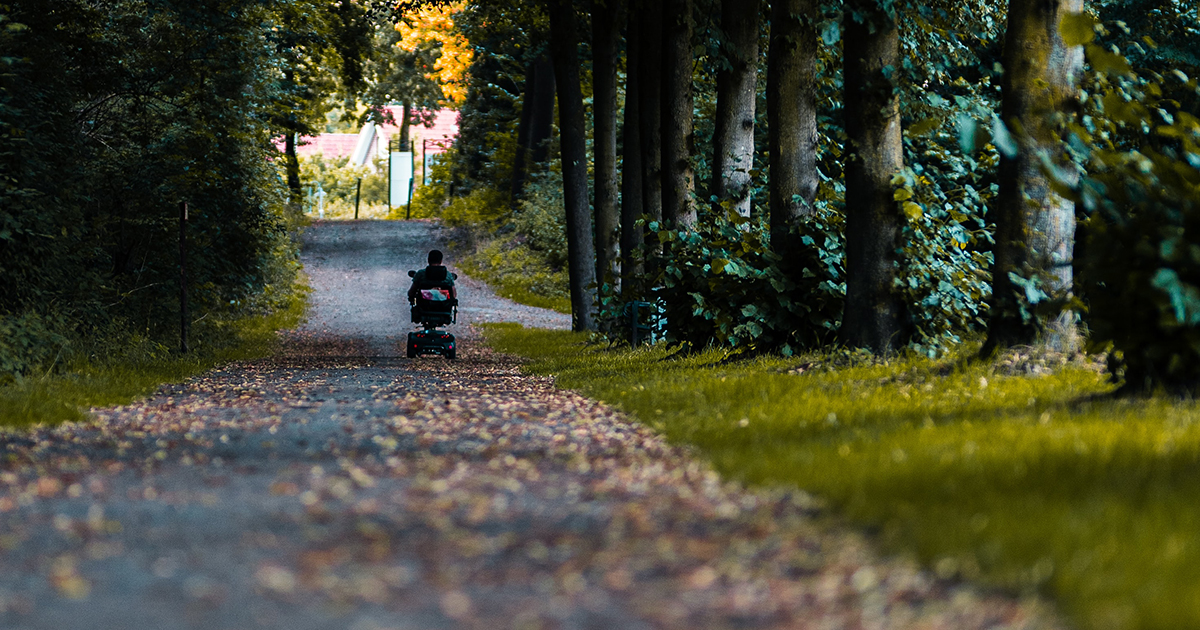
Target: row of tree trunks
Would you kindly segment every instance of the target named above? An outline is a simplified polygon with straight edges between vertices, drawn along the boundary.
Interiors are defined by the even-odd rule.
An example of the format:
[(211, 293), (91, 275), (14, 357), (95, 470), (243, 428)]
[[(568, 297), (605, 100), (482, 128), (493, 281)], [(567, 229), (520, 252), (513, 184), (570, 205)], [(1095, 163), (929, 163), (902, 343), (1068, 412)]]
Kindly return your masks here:
[[(587, 180), (573, 8), (569, 0), (550, 0), (552, 54), (557, 75), (573, 297), (577, 329), (592, 329), (590, 293), (583, 287), (615, 269), (616, 254), (634, 252), (643, 237), (635, 221), (642, 216), (685, 230), (695, 224), (692, 99), (692, 0), (633, 1), (628, 32), (623, 205), (619, 214), (615, 208), (617, 7), (592, 0), (593, 42), (596, 95), (596, 240), (587, 211)], [(846, 302), (840, 339), (848, 345), (887, 354), (903, 343), (903, 307), (894, 289), (902, 215), (891, 182), (904, 166), (898, 91), (900, 44), (896, 16), (879, 0), (847, 0), (843, 15), (846, 211)], [(1029, 342), (1030, 327), (1012, 317), (1015, 292), (1007, 272), (1049, 273), (1056, 290), (1069, 291), (1074, 224), (1071, 205), (1052, 194), (1035, 156), (1059, 153), (1048, 113), (1061, 110), (1065, 100), (1073, 95), (1081, 56), (1063, 45), (1056, 28), (1064, 12), (1081, 10), (1082, 0), (1012, 0), (1006, 41), (1003, 116), (1021, 138), (1020, 151), (1002, 161), (990, 345)], [(785, 257), (798, 246), (786, 238), (798, 220), (812, 210), (818, 187), (815, 82), (818, 8), (814, 0), (776, 0), (772, 5), (767, 87), (771, 181), (769, 202), (773, 247)], [(744, 216), (749, 214), (748, 174), (753, 165), (758, 2), (722, 0), (722, 24), (729, 64), (719, 75), (712, 192)], [(620, 249), (614, 246), (620, 216)]]
[(720, 26), (725, 36), (724, 48), (726, 65), (717, 74), (717, 100), (712, 163), (713, 181), (710, 188), (718, 203), (728, 203), (740, 216), (749, 217), (751, 208), (750, 173), (754, 165), (754, 134), (757, 94), (757, 67), (759, 52), (760, 9), (758, 0), (722, 0)]
[(556, 78), (561, 139), (561, 157), (566, 215), (566, 226), (568, 249), (568, 268), (573, 331), (590, 331), (596, 329), (593, 309), (595, 301), (595, 257), (592, 220), (589, 210), (587, 157), (584, 112), (580, 76), (580, 61), (577, 47), (575, 10), (570, 0), (550, 0), (547, 7), (550, 26), (550, 52)]
[(620, 35), (619, 0), (592, 0), (592, 21), (594, 144), (594, 211), (596, 280), (602, 284), (615, 279), (617, 271), (618, 239), (617, 128), (617, 66)]
[[(1008, 276), (1010, 271), (1027, 278), (1041, 274), (1046, 292), (1055, 297), (1065, 296), (1072, 288), (1072, 269), (1075, 220), (1073, 203), (1053, 193), (1040, 164), (1043, 154), (1061, 162), (1063, 151), (1055, 129), (1055, 113), (1065, 111), (1070, 100), (1078, 99), (1077, 79), (1083, 63), (1082, 46), (1066, 47), (1057, 28), (1065, 14), (1083, 11), (1083, 0), (1010, 0), (1003, 61), (1005, 72), (1002, 78), (1002, 118), (1017, 140), (1017, 154), (1002, 156), (999, 171), (999, 192), (996, 207), (996, 244), (994, 250), (993, 293), (985, 354), (993, 352), (998, 347), (1035, 342), (1038, 332), (1036, 322), (1022, 317), (1019, 295), (1025, 291)], [(1073, 342), (1073, 317), (1068, 313), (1052, 324), (1067, 346)]]
[(845, 164), (846, 240), (846, 258), (847, 290), (841, 332), (842, 341), (850, 347), (867, 348), (877, 353), (886, 353), (895, 349), (900, 341), (901, 307), (893, 286), (901, 215), (894, 197), (892, 179), (903, 167), (902, 136), (897, 85), (900, 50), (899, 32), (895, 19), (874, 0), (847, 0), (843, 26), (845, 127), (848, 139)]

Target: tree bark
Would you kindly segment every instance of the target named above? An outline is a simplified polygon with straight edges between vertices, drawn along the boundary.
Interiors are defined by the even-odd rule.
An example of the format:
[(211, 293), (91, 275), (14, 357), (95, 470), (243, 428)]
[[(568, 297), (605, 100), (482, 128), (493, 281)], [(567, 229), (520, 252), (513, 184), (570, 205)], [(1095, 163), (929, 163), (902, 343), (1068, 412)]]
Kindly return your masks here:
[(874, 0), (848, 0), (844, 15), (845, 126), (848, 138), (846, 165), (846, 231), (847, 292), (841, 332), (842, 339), (848, 346), (867, 348), (877, 353), (885, 353), (899, 346), (901, 307), (893, 288), (894, 270), (901, 218), (890, 180), (903, 168), (901, 127), (898, 96), (893, 78), (899, 61), (899, 32), (894, 19)]
[(402, 104), (402, 120), (399, 129), (399, 151), (404, 152), (410, 150), (411, 109), (408, 103)]
[(548, 149), (544, 143), (551, 135), (554, 110), (555, 94), (555, 84), (554, 73), (548, 54), (543, 53), (530, 62), (526, 69), (526, 75), (521, 114), (518, 125), (518, 137), (511, 186), (511, 193), (514, 200), (522, 199), (524, 186), (530, 165), (546, 161)]
[(1082, 47), (1066, 47), (1057, 28), (1064, 14), (1082, 12), (1083, 0), (1010, 0), (1003, 58), (1005, 71), (1002, 80), (1002, 118), (1018, 143), (1015, 155), (1001, 155), (993, 269), (993, 291), (985, 353), (989, 354), (998, 347), (1034, 343), (1042, 323), (1060, 326), (1067, 345), (1073, 342), (1073, 318), (1065, 313), (1052, 322), (1039, 322), (1021, 315), (1023, 289), (1011, 281), (1010, 272), (1027, 279), (1039, 276), (1047, 282), (1043, 289), (1053, 297), (1063, 297), (1071, 291), (1075, 226), (1074, 204), (1052, 192), (1049, 181), (1041, 167), (1041, 154), (1061, 161), (1063, 150), (1056, 132), (1056, 118), (1078, 95), (1077, 79), (1083, 63)]
[(749, 218), (751, 209), (750, 178), (755, 149), (754, 134), (757, 94), (756, 85), (759, 44), (760, 0), (721, 0), (721, 29), (726, 37), (725, 57), (728, 67), (722, 67), (717, 74), (717, 97), (712, 169), (713, 177), (711, 188), (719, 203), (728, 202), (739, 215)]
[(649, 0), (642, 5), (642, 22), (640, 26), (640, 75), (639, 86), (641, 123), (640, 129), (643, 202), (642, 209), (651, 221), (661, 221), (663, 217), (662, 138), (662, 7), (659, 0)]
[(626, 43), (626, 81), (623, 129), (621, 183), (621, 230), (620, 247), (622, 278), (622, 295), (628, 300), (640, 294), (640, 286), (636, 279), (641, 277), (643, 270), (640, 250), (644, 241), (643, 228), (636, 223), (642, 216), (642, 159), (640, 128), (640, 30), (641, 18), (631, 10), (627, 24)]
[(549, 147), (547, 143), (551, 136), (555, 111), (556, 89), (556, 82), (555, 69), (548, 54), (543, 54), (537, 60), (537, 78), (534, 95), (534, 108), (531, 120), (531, 132), (529, 140), (529, 153), (532, 163), (541, 163), (547, 160), (549, 153)]
[(679, 229), (688, 229), (695, 225), (697, 217), (694, 190), (694, 171), (691, 160), (694, 143), (693, 99), (692, 0), (664, 0), (663, 18), (662, 83), (662, 189), (664, 221)]
[(571, 0), (547, 0), (550, 26), (550, 46), (557, 86), (562, 169), (565, 202), (568, 251), (568, 269), (573, 322), (572, 329), (576, 331), (594, 331), (596, 326), (592, 310), (595, 300), (595, 274), (592, 224), (588, 201), (586, 135), (580, 76), (580, 66), (577, 45), (575, 12)]
[(522, 89), (522, 105), (517, 130), (517, 139), (514, 154), (513, 168), (510, 183), (510, 197), (515, 202), (522, 197), (526, 171), (526, 166), (533, 108), (533, 95), (536, 79), (536, 72), (535, 59), (526, 64)]
[(818, 187), (815, 82), (817, 39), (815, 27), (818, 7), (815, 0), (774, 0), (772, 7), (768, 62), (767, 105), (768, 111), (768, 146), (770, 165), (769, 200), (771, 236), (774, 250), (785, 257), (795, 250), (795, 243), (790, 242), (790, 231), (800, 217), (811, 213)]
[(599, 283), (615, 282), (617, 272), (619, 211), (617, 206), (616, 133), (617, 100), (616, 77), (620, 33), (618, 26), (619, 0), (592, 0), (592, 21), (594, 146), (594, 191), (596, 278)]

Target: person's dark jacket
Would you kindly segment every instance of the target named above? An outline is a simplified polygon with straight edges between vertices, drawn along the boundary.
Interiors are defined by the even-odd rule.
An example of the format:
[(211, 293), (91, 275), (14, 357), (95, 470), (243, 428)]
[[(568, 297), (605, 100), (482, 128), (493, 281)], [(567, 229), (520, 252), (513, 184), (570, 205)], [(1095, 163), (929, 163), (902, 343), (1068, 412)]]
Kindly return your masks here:
[(414, 277), (412, 286), (408, 292), (409, 301), (415, 301), (421, 290), (437, 288), (448, 289), (453, 299), (455, 297), (454, 278), (444, 265), (430, 265), (425, 268), (417, 271)]

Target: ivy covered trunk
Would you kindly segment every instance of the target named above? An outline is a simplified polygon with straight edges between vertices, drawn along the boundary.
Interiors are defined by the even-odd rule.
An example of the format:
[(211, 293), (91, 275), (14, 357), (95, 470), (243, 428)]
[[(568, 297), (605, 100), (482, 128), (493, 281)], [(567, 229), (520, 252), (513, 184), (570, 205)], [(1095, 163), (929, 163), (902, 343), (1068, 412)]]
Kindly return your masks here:
[(770, 174), (769, 198), (771, 235), (774, 250), (784, 256), (796, 246), (786, 237), (798, 218), (812, 211), (818, 184), (816, 160), (817, 144), (815, 93), (815, 77), (817, 38), (814, 23), (818, 18), (818, 6), (814, 0), (776, 0), (772, 5), (767, 92)]
[(643, 228), (637, 224), (643, 213), (642, 164), (640, 125), (640, 28), (641, 18), (630, 10), (626, 35), (626, 75), (622, 146), (621, 195), (621, 226), (620, 247), (622, 278), (622, 294), (627, 299), (639, 295), (640, 289), (634, 279), (639, 278), (642, 274), (641, 254), (640, 250), (644, 240)]
[[(1008, 345), (1032, 343), (1046, 323), (1070, 329), (1073, 318), (1057, 306), (1071, 290), (1075, 227), (1074, 204), (1054, 193), (1042, 164), (1043, 156), (1061, 164), (1063, 151), (1056, 129), (1063, 114), (1077, 97), (1077, 83), (1083, 60), (1082, 46), (1066, 46), (1058, 30), (1064, 14), (1082, 12), (1083, 0), (1010, 0), (1003, 58), (1005, 71), (1002, 80), (1002, 118), (1015, 141), (1003, 151), (998, 176), (1000, 188), (996, 206), (993, 293), (985, 353)], [(1068, 330), (1062, 330), (1069, 344), (1073, 337)]]
[(575, 40), (576, 27), (574, 10), (570, 0), (549, 0), (548, 7), (550, 26), (550, 45), (557, 86), (561, 153), (567, 237), (569, 286), (572, 309), (572, 329), (576, 331), (589, 331), (597, 329), (592, 309), (595, 301), (595, 275), (592, 222), (589, 210), (587, 183), (588, 179), (585, 124), (580, 77), (580, 61)]
[(694, 197), (694, 171), (691, 160), (694, 142), (693, 99), (692, 0), (666, 0), (663, 17), (664, 27), (662, 125), (663, 219), (681, 229), (690, 229), (696, 223), (697, 213)]
[(875, 0), (847, 0), (844, 16), (845, 127), (848, 138), (845, 168), (846, 194), (846, 300), (841, 332), (842, 341), (848, 346), (867, 348), (879, 354), (891, 351), (900, 346), (901, 305), (893, 288), (901, 217), (891, 180), (903, 167), (902, 137), (898, 93), (894, 80), (899, 62), (899, 32), (895, 19)]
[(727, 66), (723, 65), (717, 75), (717, 96), (715, 129), (713, 141), (712, 192), (720, 203), (728, 202), (739, 215), (747, 218), (751, 213), (750, 172), (753, 167), (757, 64), (759, 51), (759, 33), (760, 13), (758, 0), (721, 0), (721, 28), (726, 37), (724, 55)]
[(618, 0), (592, 0), (592, 22), (594, 145), (594, 214), (596, 279), (601, 283), (608, 281), (607, 275), (615, 277), (618, 252), (618, 221), (616, 155), (617, 136), (616, 131), (617, 101), (616, 81), (617, 59), (620, 33), (618, 27)]

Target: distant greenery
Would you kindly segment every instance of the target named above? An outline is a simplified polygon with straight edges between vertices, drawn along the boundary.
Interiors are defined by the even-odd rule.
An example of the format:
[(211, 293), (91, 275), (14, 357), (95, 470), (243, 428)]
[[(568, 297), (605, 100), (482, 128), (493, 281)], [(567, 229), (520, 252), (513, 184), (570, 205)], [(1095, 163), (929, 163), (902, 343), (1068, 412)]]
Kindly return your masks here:
[(940, 361), (914, 357), (884, 361), (837, 353), (745, 360), (726, 350), (679, 354), (665, 344), (634, 350), (587, 346), (585, 335), (498, 325), (488, 328), (488, 341), (497, 349), (531, 359), (529, 372), (554, 375), (557, 384), (619, 407), (678, 443), (696, 446), (724, 474), (756, 484), (796, 486), (815, 493), (857, 523), (872, 527), (891, 550), (912, 553), (940, 575), (965, 577), (1019, 592), (1037, 591), (1052, 596), (1081, 628), (1169, 630), (1200, 627), (1200, 485), (1200, 405), (1161, 397), (1134, 400), (1109, 398), (1114, 387), (1095, 366), (1052, 355), (1009, 355), (989, 363), (962, 361), (973, 347)]
[[(359, 218), (389, 218), (387, 161), (383, 158), (376, 158), (371, 166), (356, 167), (349, 164), (349, 156), (329, 158), (317, 154), (299, 158), (301, 181), (307, 188), (304, 211), (311, 219), (319, 216), (318, 202), (315, 196), (318, 185), (326, 194), (324, 209), (326, 219), (349, 219), (355, 216), (356, 193), (359, 201)], [(358, 183), (361, 178), (361, 190)]]
[(355, 48), (354, 31), (364, 26), (360, 8), (339, 4), (336, 16), (307, 0), (253, 1), (54, 0), (6, 4), (0, 12), (0, 384), (25, 382), (127, 346), (161, 359), (156, 349), (175, 346), (179, 323), (179, 223), (181, 202), (188, 202), (188, 283), (191, 318), (197, 320), (198, 344), (222, 343), (201, 333), (215, 321), (239, 321), (287, 307), (298, 269), (296, 237), (303, 218), (289, 205), (274, 139), (297, 124), (297, 111), (317, 119), (324, 90), (337, 84), (331, 65), (358, 75), (352, 55), (338, 58), (330, 42), (338, 24), (349, 28), (338, 42), (345, 51)]

